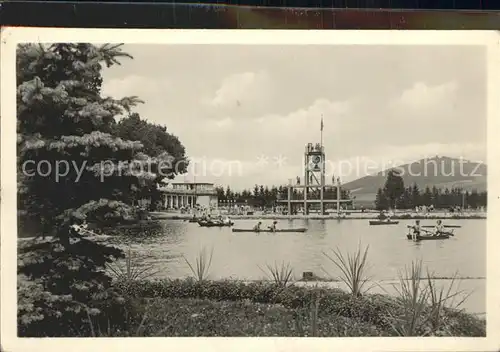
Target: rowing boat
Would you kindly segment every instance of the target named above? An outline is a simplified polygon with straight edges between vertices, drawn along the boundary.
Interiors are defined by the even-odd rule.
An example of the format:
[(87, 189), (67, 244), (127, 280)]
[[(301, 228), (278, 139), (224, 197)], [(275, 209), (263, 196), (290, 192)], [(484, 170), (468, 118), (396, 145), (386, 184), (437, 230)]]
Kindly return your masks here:
[(258, 230), (248, 229), (242, 229), (234, 228), (233, 227), (232, 232), (253, 232), (260, 233), (258, 232), (270, 233), (274, 232), (278, 233), (287, 232), (305, 232), (308, 230), (305, 228), (285, 229), (277, 229), (273, 231), (274, 230), (268, 229), (261, 229), (257, 231)]
[(198, 224), (202, 227), (229, 227), (233, 225), (235, 224), (233, 222), (225, 223), (213, 222), (199, 221)]
[[(451, 236), (443, 234), (442, 235), (434, 236), (417, 236), (417, 241), (426, 240), (434, 240), (447, 239)], [(412, 240), (412, 235), (408, 234), (407, 235), (407, 239)]]
[(369, 223), (371, 225), (394, 225), (399, 223), (399, 221), (383, 220), (370, 220)]

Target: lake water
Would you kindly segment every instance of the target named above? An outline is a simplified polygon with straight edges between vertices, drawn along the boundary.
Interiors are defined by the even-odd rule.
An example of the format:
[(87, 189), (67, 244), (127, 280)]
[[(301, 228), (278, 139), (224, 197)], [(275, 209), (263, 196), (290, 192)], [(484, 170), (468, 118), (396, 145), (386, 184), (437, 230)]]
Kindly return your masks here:
[[(213, 257), (210, 269), (210, 279), (221, 279), (257, 280), (267, 278), (262, 269), (269, 265), (288, 263), (293, 267), (296, 279), (300, 279), (303, 272), (309, 271), (319, 276), (326, 277), (325, 271), (333, 277), (337, 277), (340, 271), (323, 254), (338, 247), (343, 253), (356, 251), (360, 242), (362, 247), (369, 246), (368, 260), (370, 276), (387, 287), (398, 278), (398, 271), (411, 264), (412, 260), (422, 260), (425, 266), (438, 277), (444, 286), (456, 272), (461, 278), (460, 289), (473, 291), (466, 304), (466, 309), (475, 313), (485, 313), (486, 278), (486, 220), (446, 220), (450, 224), (462, 225), (460, 229), (455, 229), (455, 236), (447, 240), (413, 242), (406, 239), (407, 225), (414, 221), (400, 220), (399, 225), (379, 226), (369, 226), (368, 220), (279, 220), (278, 228), (308, 227), (307, 233), (232, 233), (230, 228), (203, 228), (195, 223), (190, 223), (180, 220), (169, 220), (162, 223), (163, 228), (160, 236), (139, 242), (130, 242), (133, 251), (143, 256), (145, 262), (152, 263), (159, 272), (157, 276), (161, 278), (180, 278), (191, 276), (191, 271), (182, 256), (193, 262), (202, 248), (213, 249)], [(235, 228), (251, 228), (257, 220), (236, 220)], [(433, 225), (434, 221), (422, 220), (421, 225)], [(270, 224), (271, 220), (263, 222), (264, 227)], [(381, 291), (380, 286), (374, 291)]]

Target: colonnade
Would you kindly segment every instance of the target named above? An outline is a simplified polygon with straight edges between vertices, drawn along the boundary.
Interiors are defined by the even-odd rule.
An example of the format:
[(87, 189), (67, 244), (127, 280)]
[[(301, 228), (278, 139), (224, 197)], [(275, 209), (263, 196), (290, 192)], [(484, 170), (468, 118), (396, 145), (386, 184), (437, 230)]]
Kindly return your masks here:
[(166, 195), (165, 198), (164, 208), (171, 208), (190, 207), (194, 207), (196, 204), (196, 196), (188, 195)]

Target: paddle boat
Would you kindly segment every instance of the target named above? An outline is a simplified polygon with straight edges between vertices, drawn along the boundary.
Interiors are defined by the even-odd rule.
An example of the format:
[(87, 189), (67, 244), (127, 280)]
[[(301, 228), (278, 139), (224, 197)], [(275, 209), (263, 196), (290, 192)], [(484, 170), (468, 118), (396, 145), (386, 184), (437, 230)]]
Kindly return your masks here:
[[(427, 235), (421, 235), (423, 234), (418, 235), (415, 240), (417, 241), (428, 240), (437, 240), (448, 239), (452, 236), (454, 236), (453, 229), (449, 232), (441, 232), (440, 234), (436, 235), (435, 233), (421, 228), (421, 231)], [(412, 231), (413, 227), (411, 225), (407, 225), (408, 227), (407, 239), (409, 240), (413, 240)]]
[(199, 226), (204, 227), (229, 227), (235, 224), (233, 223), (235, 222), (227, 222), (211, 221), (202, 220), (198, 221)]
[[(451, 236), (447, 234), (440, 234), (442, 235), (433, 236), (433, 235), (417, 236), (416, 241), (429, 240), (438, 240), (447, 239)], [(413, 239), (411, 234), (407, 234), (407, 238), (408, 240), (412, 240)]]
[(249, 229), (242, 229), (234, 228), (233, 227), (232, 232), (242, 232), (269, 233), (281, 233), (285, 232), (289, 233), (298, 232), (306, 232), (307, 228), (284, 229), (276, 229), (274, 230), (270, 229), (266, 229), (264, 228), (259, 230)]
[(369, 223), (371, 225), (394, 225), (399, 224), (399, 221), (398, 221), (387, 219), (383, 220), (370, 220)]

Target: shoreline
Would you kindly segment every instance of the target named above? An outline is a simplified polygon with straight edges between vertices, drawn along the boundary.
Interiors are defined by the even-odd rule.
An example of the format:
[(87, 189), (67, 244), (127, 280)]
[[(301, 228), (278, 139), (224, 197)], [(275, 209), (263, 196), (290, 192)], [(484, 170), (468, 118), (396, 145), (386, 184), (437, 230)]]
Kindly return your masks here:
[[(336, 215), (292, 215), (270, 214), (237, 215), (230, 215), (230, 219), (239, 220), (266, 219), (297, 220), (378, 220), (376, 213), (369, 213), (361, 215), (361, 213), (354, 215), (353, 214), (340, 217)], [(487, 219), (486, 214), (477, 213), (464, 215), (442, 214), (436, 213), (429, 215), (422, 215), (404, 214), (391, 216), (391, 220), (414, 220), (437, 219), (470, 220), (483, 220)], [(192, 218), (192, 214), (185, 214), (161, 212), (150, 212), (151, 220), (188, 220)]]

